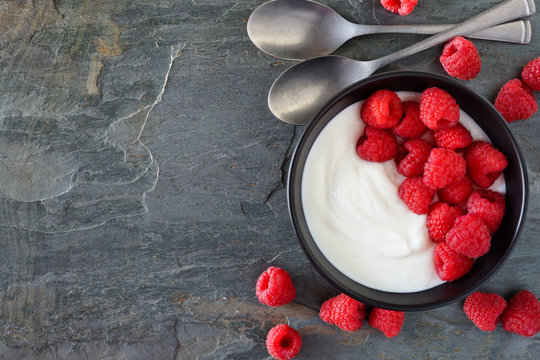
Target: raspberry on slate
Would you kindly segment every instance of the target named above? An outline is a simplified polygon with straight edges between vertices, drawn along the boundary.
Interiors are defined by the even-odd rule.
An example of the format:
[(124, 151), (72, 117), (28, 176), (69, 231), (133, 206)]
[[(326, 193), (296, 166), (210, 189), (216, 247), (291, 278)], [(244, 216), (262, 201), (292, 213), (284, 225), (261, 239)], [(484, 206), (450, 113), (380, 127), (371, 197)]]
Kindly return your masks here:
[(359, 156), (365, 160), (375, 162), (384, 162), (394, 158), (397, 152), (397, 141), (395, 136), (389, 132), (384, 130), (369, 126), (365, 128), (364, 134), (358, 139), (356, 151)]
[(389, 310), (378, 308), (374, 308), (370, 313), (368, 322), (371, 327), (378, 329), (384, 333), (388, 338), (393, 337), (397, 335), (400, 331), (404, 321), (404, 312), (398, 311)]
[(392, 91), (387, 89), (383, 89), (375, 92), (368, 97), (362, 106), (361, 113), (362, 120), (368, 125), (381, 129), (388, 129), (393, 127), (398, 124), (402, 117), (403, 113), (401, 99)]
[(410, 14), (416, 5), (419, 0), (381, 0), (381, 3), (384, 8), (390, 12), (397, 13), (402, 16)]
[(477, 291), (467, 297), (464, 303), (463, 308), (467, 316), (480, 330), (487, 331), (491, 331), (495, 330), (497, 324), (500, 320), (503, 312), (507, 305), (506, 300), (500, 295), (493, 293), (486, 293)]
[(484, 188), (490, 187), (509, 163), (503, 153), (494, 148), (490, 143), (482, 141), (473, 142), (466, 150), (464, 155), (467, 165), (467, 171), (473, 183), (479, 187)]
[(521, 76), (522, 80), (531, 90), (536, 91), (540, 91), (540, 57), (532, 60), (522, 69)]
[(457, 153), (451, 150), (438, 148), (431, 149), (431, 152), (424, 166), (424, 175), (423, 173), (424, 183), (428, 186), (434, 188), (443, 188), (463, 178), (466, 173), (466, 161)]
[(513, 79), (504, 84), (497, 95), (494, 105), (504, 118), (509, 123), (519, 120), (527, 119), (537, 112), (538, 108), (538, 104), (531, 90), (519, 79)]
[(505, 198), (504, 194), (488, 190), (475, 190), (471, 195), (467, 201), (467, 212), (474, 214), (480, 218), (487, 226), (491, 234), (494, 234), (500, 225), (505, 212)]
[(416, 139), (412, 139), (405, 142), (398, 152), (396, 158), (397, 171), (401, 174), (407, 177), (411, 177), (422, 176), (424, 169), (424, 165), (427, 160), (431, 150), (434, 147), (426, 141), (418, 138)]
[(433, 132), (433, 138), (435, 142), (438, 147), (453, 150), (464, 148), (470, 145), (474, 141), (469, 131), (462, 125), (459, 123), (454, 126), (450, 128), (446, 129), (437, 130)]
[(443, 188), (437, 190), (437, 194), (440, 200), (448, 203), (454, 205), (461, 203), (466, 201), (470, 195), (472, 191), (472, 182), (466, 174), (462, 179), (455, 182)]
[(289, 274), (283, 269), (276, 267), (270, 267), (260, 275), (257, 281), (256, 288), (256, 295), (260, 302), (269, 306), (281, 306), (290, 302), (295, 298), (296, 292)]
[(431, 204), (427, 217), (426, 224), (430, 237), (434, 242), (439, 243), (445, 241), (446, 235), (451, 228), (452, 228), (455, 221), (458, 217), (464, 215), (460, 208), (453, 206), (451, 206), (441, 201)]
[(398, 191), (398, 195), (412, 212), (420, 215), (427, 214), (435, 192), (435, 189), (426, 186), (422, 177), (416, 177), (412, 178), (406, 178), (400, 185)]
[(457, 124), (460, 116), (460, 108), (456, 101), (448, 92), (436, 87), (425, 89), (421, 94), (420, 107), (420, 119), (429, 129), (434, 130), (449, 128)]
[(301, 337), (297, 331), (286, 324), (281, 324), (272, 328), (268, 333), (266, 339), (266, 346), (270, 355), (276, 359), (281, 360), (288, 360), (294, 358), (300, 351), (302, 343)]
[(319, 315), (322, 320), (330, 324), (333, 324), (346, 331), (354, 331), (360, 329), (362, 326), (362, 321), (366, 316), (366, 310), (364, 304), (344, 294), (341, 294), (324, 302), (320, 309)]
[(440, 60), (441, 63), (446, 72), (450, 75), (463, 80), (470, 80), (475, 78), (479, 73), (481, 69), (481, 59), (475, 46), (471, 41), (459, 36), (453, 39), (444, 46)]
[(438, 243), (434, 250), (434, 267), (440, 279), (444, 281), (453, 281), (465, 275), (472, 267), (474, 263), (474, 259), (457, 253), (448, 246), (446, 242)]
[(472, 258), (476, 258), (481, 256), (488, 252), (491, 244), (491, 235), (488, 228), (480, 218), (474, 214), (467, 214), (460, 217), (455, 221), (453, 227), (448, 232), (446, 236), (446, 241), (449, 247), (458, 253)]
[(392, 132), (396, 135), (408, 139), (417, 138), (423, 135), (428, 129), (420, 119), (420, 114), (419, 103), (412, 101), (407, 101), (402, 103), (402, 107), (404, 115), (400, 122), (392, 128)]
[(540, 331), (540, 303), (536, 298), (534, 294), (526, 290), (522, 290), (513, 297), (509, 302), (507, 307), (503, 313), (502, 320), (504, 329), (522, 336), (529, 337), (533, 336)]

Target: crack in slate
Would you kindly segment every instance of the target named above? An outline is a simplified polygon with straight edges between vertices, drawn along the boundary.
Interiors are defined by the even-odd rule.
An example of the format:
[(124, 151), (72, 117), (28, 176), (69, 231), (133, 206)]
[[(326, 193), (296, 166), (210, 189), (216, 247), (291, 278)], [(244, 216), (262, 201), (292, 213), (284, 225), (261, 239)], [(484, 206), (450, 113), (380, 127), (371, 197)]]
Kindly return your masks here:
[(286, 172), (285, 168), (290, 157), (290, 151), (296, 135), (296, 130), (297, 126), (293, 126), (293, 132), (280, 167), (281, 174), (280, 183), (270, 191), (263, 203), (266, 204), (276, 192), (286, 187)]
[(134, 143), (139, 142), (143, 132), (148, 120), (150, 114), (155, 106), (161, 101), (167, 85), (169, 76), (175, 59), (182, 55), (182, 50), (185, 48), (186, 44), (182, 44), (184, 45), (175, 51), (175, 47), (171, 45), (170, 59), (167, 71), (165, 75), (162, 87), (158, 95), (155, 100), (152, 104), (146, 106), (143, 110), (148, 109), (147, 113), (146, 113), (144, 121), (137, 137), (133, 142)]
[(179, 339), (178, 334), (178, 330), (177, 330), (179, 319), (178, 321), (178, 317), (175, 317), (174, 324), (174, 333), (176, 341), (176, 344), (174, 353), (173, 360), (175, 360), (178, 358), (178, 354), (180, 349), (182, 345)]

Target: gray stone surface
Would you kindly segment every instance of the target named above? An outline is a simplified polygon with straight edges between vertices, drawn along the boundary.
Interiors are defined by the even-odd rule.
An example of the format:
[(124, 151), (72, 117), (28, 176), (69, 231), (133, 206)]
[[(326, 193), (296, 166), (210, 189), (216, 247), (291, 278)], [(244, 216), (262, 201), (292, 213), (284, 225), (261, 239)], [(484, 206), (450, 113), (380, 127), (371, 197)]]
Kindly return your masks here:
[[(298, 329), (304, 339), (299, 359), (454, 359), (540, 359), (540, 336), (526, 339), (499, 329), (492, 333), (482, 333), (463, 315), (460, 302), (431, 311), (408, 313), (401, 335), (390, 340), (368, 326), (350, 334), (323, 323), (316, 313), (321, 303), (338, 293), (312, 269), (299, 248), (288, 218), (284, 181), (294, 146), (304, 129), (279, 122), (266, 107), (266, 95), (273, 80), (291, 64), (262, 54), (250, 43), (245, 30), (249, 14), (263, 1), (247, 0), (110, 0), (0, 0), (0, 245), (0, 359), (268, 359), (264, 344), (266, 332), (275, 324), (286, 322)], [(514, 252), (498, 274), (481, 288), (509, 296), (524, 287), (540, 295), (539, 268), (540, 195), (539, 114), (510, 126), (527, 159), (530, 193), (528, 219)], [(412, 14), (404, 18), (385, 12), (377, 0), (323, 1), (350, 20), (372, 24), (440, 23), (457, 22), (498, 2), (494, 1), (421, 1)], [(466, 85), (492, 101), (501, 85), (518, 75), (523, 65), (540, 54), (540, 19), (532, 16), (533, 42), (527, 46), (475, 40), (484, 64), (480, 75)], [(253, 294), (256, 278), (271, 264), (289, 269), (299, 294), (294, 302), (279, 309), (262, 306)], [(422, 39), (423, 35), (369, 35), (349, 42), (337, 52), (361, 59), (376, 58)], [(380, 71), (412, 69), (444, 73), (437, 59), (442, 47), (436, 47), (390, 65)]]

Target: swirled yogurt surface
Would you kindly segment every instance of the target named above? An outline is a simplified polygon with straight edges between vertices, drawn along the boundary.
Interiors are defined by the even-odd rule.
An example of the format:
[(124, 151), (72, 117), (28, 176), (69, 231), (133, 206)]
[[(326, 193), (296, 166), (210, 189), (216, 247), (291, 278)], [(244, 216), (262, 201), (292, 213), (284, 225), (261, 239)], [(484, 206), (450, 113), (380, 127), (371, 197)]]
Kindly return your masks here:
[[(426, 215), (417, 215), (410, 211), (398, 195), (398, 188), (404, 177), (398, 173), (393, 160), (382, 163), (369, 162), (362, 159), (356, 154), (356, 143), (365, 126), (360, 116), (360, 108), (363, 102), (358, 102), (346, 108), (327, 124), (314, 143), (307, 158), (302, 177), (302, 205), (310, 232), (320, 250), (333, 265), (348, 277), (361, 284), (379, 290), (393, 292), (413, 292), (425, 290), (443, 283), (436, 274), (432, 258), (435, 245), (430, 239), (426, 227)], [(468, 115), (461, 110), (460, 121), (471, 133), (475, 140), (489, 141), (488, 137)], [(413, 100), (419, 101), (420, 93), (397, 92), (402, 101)], [(502, 175), (491, 188), (504, 193), (504, 179)]]

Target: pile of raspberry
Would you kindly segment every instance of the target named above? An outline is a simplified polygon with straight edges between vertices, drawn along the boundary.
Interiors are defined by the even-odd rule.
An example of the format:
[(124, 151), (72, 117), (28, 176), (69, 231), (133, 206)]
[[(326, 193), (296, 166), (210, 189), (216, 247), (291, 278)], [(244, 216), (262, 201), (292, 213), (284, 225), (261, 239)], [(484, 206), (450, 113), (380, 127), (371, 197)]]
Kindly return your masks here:
[[(502, 319), (504, 329), (522, 336), (531, 337), (540, 332), (540, 303), (536, 298), (534, 294), (526, 290), (518, 292), (508, 303), (502, 296), (491, 293), (476, 292), (468, 296), (463, 307), (466, 316), (480, 329), (484, 331), (494, 331), (498, 322)], [(345, 331), (355, 331), (361, 329), (366, 318), (370, 327), (380, 330), (383, 334), (389, 338), (397, 336), (401, 330), (405, 317), (405, 312), (385, 309), (375, 307), (369, 310), (365, 304), (342, 293), (325, 301), (320, 308), (319, 313), (321, 320), (329, 324), (334, 325)], [(285, 305), (293, 301), (296, 295), (296, 291), (291, 278), (287, 271), (281, 268), (271, 266), (259, 276), (256, 286), (256, 295), (260, 302), (266, 305), (274, 307)], [(267, 334), (266, 341), (267, 350), (272, 357), (279, 360), (289, 360), (295, 357), (300, 352), (302, 345), (302, 340), (299, 332), (287, 324), (282, 323), (271, 328)]]
[(395, 161), (398, 173), (405, 177), (398, 190), (398, 194), (410, 211), (420, 215), (427, 214), (427, 228), (430, 237), (436, 244), (433, 257), (435, 270), (442, 281), (453, 281), (465, 275), (473, 266), (475, 259), (487, 253), (490, 247), (491, 237), (497, 230), (505, 213), (505, 195), (488, 189), (502, 173), (508, 164), (506, 156), (487, 141), (474, 141), (468, 129), (460, 123), (460, 107), (452, 96), (443, 89), (433, 87), (422, 91), (420, 102), (408, 101), (402, 103), (397, 94), (387, 88), (377, 91), (367, 98), (361, 108), (361, 117), (366, 126), (356, 145), (356, 151), (359, 157), (367, 161), (378, 162)]
[[(381, 331), (388, 337), (394, 337), (400, 332), (404, 319), (404, 312), (377, 308), (371, 309), (368, 318), (366, 305), (344, 294), (341, 294), (324, 302), (321, 307), (319, 313), (320, 318), (327, 323), (337, 326), (345, 331), (356, 331), (362, 327), (363, 320), (367, 317), (370, 326)], [(286, 270), (271, 266), (259, 276), (256, 286), (256, 295), (260, 302), (271, 307), (281, 306), (289, 303), (295, 299), (296, 292), (290, 276)], [(279, 360), (289, 360), (295, 357), (300, 351), (302, 344), (302, 340), (299, 332), (287, 324), (278, 324), (270, 329), (266, 338), (266, 347), (271, 356)]]

